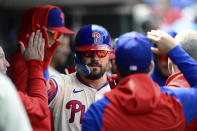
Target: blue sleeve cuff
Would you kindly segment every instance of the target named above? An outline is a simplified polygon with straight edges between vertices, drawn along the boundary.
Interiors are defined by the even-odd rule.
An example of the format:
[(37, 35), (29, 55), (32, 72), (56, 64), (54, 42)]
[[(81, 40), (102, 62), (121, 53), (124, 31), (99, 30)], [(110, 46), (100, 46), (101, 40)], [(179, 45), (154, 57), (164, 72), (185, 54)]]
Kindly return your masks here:
[(49, 76), (49, 72), (48, 67), (43, 73), (44, 77), (46, 81), (47, 82), (48, 82)]

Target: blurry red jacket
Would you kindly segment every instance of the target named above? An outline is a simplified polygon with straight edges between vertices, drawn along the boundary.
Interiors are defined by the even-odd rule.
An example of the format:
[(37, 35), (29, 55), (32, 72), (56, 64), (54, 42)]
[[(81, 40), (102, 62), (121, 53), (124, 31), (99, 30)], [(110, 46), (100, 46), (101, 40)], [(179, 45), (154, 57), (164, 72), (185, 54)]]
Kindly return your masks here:
[[(181, 72), (177, 72), (179, 73), (176, 73), (170, 76), (167, 80), (165, 85), (172, 88), (175, 87), (186, 87), (190, 88), (190, 85), (189, 84), (182, 73)], [(197, 118), (193, 120), (190, 124), (190, 125), (187, 126), (186, 131), (197, 131)]]
[[(32, 91), (26, 91), (28, 90), (27, 81), (27, 66), (20, 52), (20, 47), (18, 43), (17, 46), (17, 51), (12, 54), (8, 59), (10, 66), (7, 71), (8, 75), (11, 79), (15, 85), (18, 91), (20, 91), (21, 97), (30, 120), (33, 128), (36, 131), (45, 131), (43, 130), (50, 131), (51, 129), (51, 123), (50, 125), (51, 119), (51, 114), (48, 108), (46, 108), (46, 104), (48, 107), (48, 101), (46, 89), (44, 86), (44, 92), (42, 89), (38, 90), (39, 96), (35, 97), (28, 96), (29, 94)], [(34, 7), (28, 10), (24, 13), (18, 36), (18, 41), (22, 41), (24, 44), (26, 48), (27, 46), (28, 40), (26, 36), (27, 36), (27, 34), (31, 35), (32, 31), (36, 31), (36, 24), (39, 24), (42, 28), (42, 26), (46, 26), (49, 12), (52, 8), (57, 8), (57, 7), (49, 5), (44, 5), (46, 6), (42, 6), (42, 8), (39, 6)], [(24, 95), (24, 94), (28, 94), (28, 95)], [(39, 86), (39, 82), (38, 85), (36, 86)], [(43, 113), (44, 110), (44, 115)]]
[(22, 101), (28, 115), (30, 119), (31, 124), (34, 131), (50, 131), (51, 129), (51, 120), (50, 111), (48, 108), (48, 98), (46, 94), (46, 92), (47, 92), (45, 79), (43, 75), (43, 62), (32, 60), (27, 62), (28, 72), (28, 87), (26, 92), (18, 91), (18, 93)]

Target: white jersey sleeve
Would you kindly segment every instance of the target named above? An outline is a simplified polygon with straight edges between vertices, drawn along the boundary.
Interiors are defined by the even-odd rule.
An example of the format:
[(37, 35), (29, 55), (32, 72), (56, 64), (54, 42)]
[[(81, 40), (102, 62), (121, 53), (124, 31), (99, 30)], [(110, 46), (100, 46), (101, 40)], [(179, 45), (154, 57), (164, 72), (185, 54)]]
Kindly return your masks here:
[(65, 87), (64, 85), (65, 81), (63, 75), (64, 74), (59, 74), (61, 75), (55, 75), (50, 77), (52, 84), (50, 85), (55, 85), (50, 87), (52, 88), (48, 91), (49, 101), (49, 107), (52, 106), (56, 106), (53, 104), (58, 104), (61, 100), (63, 97), (61, 96), (63, 96), (65, 91)]

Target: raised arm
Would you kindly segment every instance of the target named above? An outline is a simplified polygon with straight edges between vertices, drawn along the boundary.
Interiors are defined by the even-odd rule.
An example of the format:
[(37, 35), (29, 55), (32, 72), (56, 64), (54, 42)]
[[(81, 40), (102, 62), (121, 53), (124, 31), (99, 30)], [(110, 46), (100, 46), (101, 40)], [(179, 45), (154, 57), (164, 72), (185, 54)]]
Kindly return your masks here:
[[(35, 32), (32, 32), (28, 42), (28, 46), (25, 50), (23, 43), (19, 43), (21, 44), (21, 52), (26, 62), (28, 69), (28, 83), (27, 90), (26, 94), (22, 92), (19, 92), (19, 94), (21, 98), (27, 112), (30, 118), (31, 122), (37, 121), (38, 122), (50, 116), (50, 113), (48, 107), (48, 99), (47, 95), (46, 84), (45, 80), (43, 76), (43, 65), (44, 53), (44, 49), (45, 41), (42, 36), (42, 32), (39, 30), (37, 30), (35, 34)], [(47, 124), (50, 124), (50, 120), (49, 123)]]
[(43, 69), (44, 72), (43, 72), (46, 82), (47, 82), (46, 85), (48, 96), (48, 102), (50, 103), (53, 98), (54, 98), (56, 94), (58, 89), (57, 84), (54, 80), (50, 79), (49, 78), (49, 72), (48, 67), (51, 61), (52, 57), (55, 52), (57, 48), (61, 43), (60, 42), (62, 38), (63, 40), (63, 36), (59, 37), (51, 46), (49, 43), (49, 39), (47, 33), (47, 29), (45, 28), (44, 27), (42, 31), (43, 35), (43, 36), (45, 40), (44, 55), (45, 53), (44, 58), (44, 62), (43, 60), (44, 64)]
[(154, 30), (150, 32), (148, 32), (147, 37), (154, 42), (157, 46), (157, 48), (152, 47), (151, 49), (153, 53), (155, 53), (159, 55), (166, 55), (177, 65), (179, 69), (184, 75), (187, 80), (191, 86), (191, 87), (196, 86), (197, 86), (197, 63), (192, 58), (192, 57), (187, 54), (180, 46), (176, 45), (176, 43), (174, 39), (168, 34), (165, 32), (158, 30)]

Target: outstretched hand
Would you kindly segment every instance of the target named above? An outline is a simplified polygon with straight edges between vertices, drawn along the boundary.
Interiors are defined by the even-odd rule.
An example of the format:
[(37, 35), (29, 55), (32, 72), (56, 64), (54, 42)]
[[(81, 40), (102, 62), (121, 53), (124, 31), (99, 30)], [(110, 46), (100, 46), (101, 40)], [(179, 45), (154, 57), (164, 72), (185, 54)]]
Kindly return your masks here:
[(147, 37), (158, 46), (156, 47), (151, 47), (152, 52), (158, 55), (167, 55), (167, 54), (172, 48), (176, 46), (176, 43), (174, 39), (167, 33), (163, 31), (159, 30), (152, 30), (152, 31), (147, 33)]
[(19, 42), (21, 49), (21, 53), (26, 61), (29, 60), (38, 60), (43, 61), (44, 57), (44, 51), (45, 41), (42, 36), (42, 32), (39, 31), (41, 30), (37, 30), (35, 34), (35, 32), (32, 32), (31, 36), (29, 38), (27, 47), (25, 50), (24, 44), (21, 42)]

